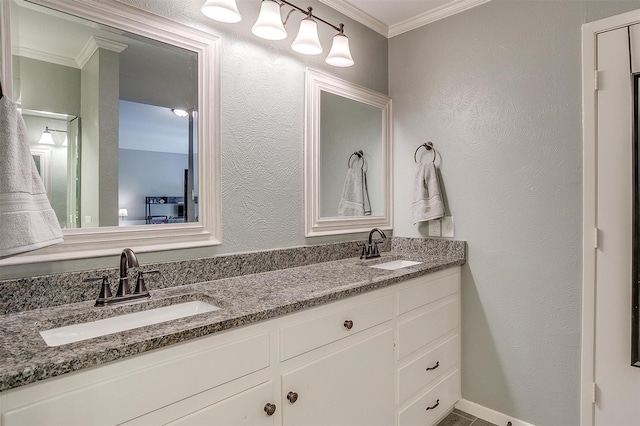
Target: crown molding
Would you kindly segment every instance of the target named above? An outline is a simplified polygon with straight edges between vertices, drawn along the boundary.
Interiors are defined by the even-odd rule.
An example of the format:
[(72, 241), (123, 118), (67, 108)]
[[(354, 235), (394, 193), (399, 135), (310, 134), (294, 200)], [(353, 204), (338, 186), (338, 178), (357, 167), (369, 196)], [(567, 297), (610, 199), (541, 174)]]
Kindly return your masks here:
[(490, 1), (491, 0), (452, 0), (451, 2), (399, 23), (389, 27), (389, 38), (412, 30), (436, 21), (456, 14), (462, 12)]
[(120, 53), (126, 49), (128, 45), (110, 40), (96, 35), (90, 37), (81, 51), (76, 58), (77, 66), (78, 68), (82, 69), (93, 55), (99, 48)]
[(52, 54), (48, 52), (22, 47), (17, 46), (13, 46), (12, 51), (17, 56), (33, 59), (73, 68), (79, 68), (75, 60), (75, 59), (64, 56)]
[(464, 11), (490, 1), (491, 0), (452, 0), (446, 4), (399, 23), (389, 26), (351, 4), (346, 0), (319, 0), (323, 3), (388, 38), (407, 32), (433, 22)]
[(384, 23), (356, 7), (344, 0), (319, 0), (323, 3), (330, 7), (362, 24), (384, 36), (389, 38), (389, 27)]

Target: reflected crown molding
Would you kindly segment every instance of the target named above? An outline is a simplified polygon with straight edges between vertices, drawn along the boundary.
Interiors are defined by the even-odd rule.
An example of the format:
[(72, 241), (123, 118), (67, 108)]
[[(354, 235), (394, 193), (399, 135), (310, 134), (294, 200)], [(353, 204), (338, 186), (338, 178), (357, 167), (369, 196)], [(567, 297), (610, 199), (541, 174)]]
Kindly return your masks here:
[(123, 52), (128, 46), (128, 45), (94, 35), (89, 38), (81, 51), (78, 55), (75, 60), (78, 68), (82, 69), (98, 49), (103, 49), (119, 53)]

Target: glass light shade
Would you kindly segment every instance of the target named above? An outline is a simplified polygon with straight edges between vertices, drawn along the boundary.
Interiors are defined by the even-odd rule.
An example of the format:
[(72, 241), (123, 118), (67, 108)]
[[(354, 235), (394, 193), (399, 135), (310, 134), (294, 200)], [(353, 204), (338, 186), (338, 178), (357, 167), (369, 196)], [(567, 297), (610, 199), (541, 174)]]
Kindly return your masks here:
[(220, 22), (229, 23), (235, 23), (240, 22), (242, 18), (240, 14), (235, 0), (207, 0), (200, 9), (202, 13), (209, 18)]
[(122, 218), (127, 217), (128, 215), (128, 210), (126, 208), (123, 208), (119, 209), (118, 215)]
[(317, 28), (317, 24), (310, 16), (301, 21), (299, 31), (294, 41), (291, 46), (293, 50), (299, 53), (311, 55), (316, 55), (322, 53), (323, 49), (320, 43)]
[(333, 66), (340, 67), (347, 67), (352, 66), (354, 62), (350, 52), (349, 45), (349, 41), (348, 37), (341, 33), (334, 36), (332, 46), (328, 55), (325, 62)]
[(263, 0), (261, 6), (260, 14), (256, 22), (252, 28), (252, 33), (261, 38), (271, 40), (282, 40), (288, 36), (283, 24), (280, 12), (280, 5), (272, 0)]
[(188, 116), (189, 115), (188, 111), (182, 109), (172, 108), (172, 112), (178, 117), (183, 118)]
[(55, 143), (53, 139), (52, 134), (47, 128), (42, 134), (42, 135), (38, 143), (40, 144), (49, 145), (55, 145)]

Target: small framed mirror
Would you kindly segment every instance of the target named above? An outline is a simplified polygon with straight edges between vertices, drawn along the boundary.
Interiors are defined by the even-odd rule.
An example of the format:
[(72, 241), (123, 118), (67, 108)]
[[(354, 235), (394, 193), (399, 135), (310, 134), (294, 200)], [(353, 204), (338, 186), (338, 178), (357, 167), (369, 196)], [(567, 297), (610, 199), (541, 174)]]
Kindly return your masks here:
[(391, 229), (392, 220), (391, 121), (391, 99), (385, 95), (355, 84), (312, 69), (306, 70), (305, 173), (305, 233), (306, 237), (349, 233), (366, 232), (373, 228)]

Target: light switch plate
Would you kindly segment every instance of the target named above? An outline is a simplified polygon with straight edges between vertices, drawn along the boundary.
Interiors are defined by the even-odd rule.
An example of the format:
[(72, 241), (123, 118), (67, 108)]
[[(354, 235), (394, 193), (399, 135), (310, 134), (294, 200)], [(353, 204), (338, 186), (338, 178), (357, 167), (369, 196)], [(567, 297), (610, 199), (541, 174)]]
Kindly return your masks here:
[(440, 220), (432, 220), (428, 222), (428, 235), (434, 237), (439, 237), (441, 234), (441, 225)]
[(453, 217), (446, 217), (446, 216), (441, 219), (441, 233), (442, 237), (454, 238), (454, 224)]

